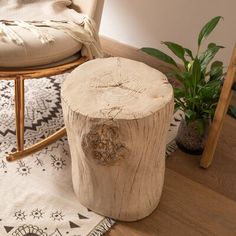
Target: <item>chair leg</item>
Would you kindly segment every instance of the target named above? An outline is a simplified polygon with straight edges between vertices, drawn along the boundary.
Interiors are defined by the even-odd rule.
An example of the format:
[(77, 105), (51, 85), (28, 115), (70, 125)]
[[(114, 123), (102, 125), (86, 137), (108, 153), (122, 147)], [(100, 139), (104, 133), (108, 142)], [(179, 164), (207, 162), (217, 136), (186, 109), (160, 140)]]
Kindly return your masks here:
[(62, 137), (66, 134), (66, 132), (65, 128), (62, 128), (50, 136), (39, 142), (25, 149), (24, 146), (24, 77), (20, 76), (20, 77), (15, 78), (14, 82), (15, 88), (15, 115), (16, 133), (16, 137), (17, 151), (13, 153), (10, 154), (6, 157), (7, 161), (13, 161), (18, 160), (26, 156), (36, 152), (47, 146)]
[(17, 151), (13, 153), (11, 153), (6, 157), (7, 161), (14, 161), (18, 160), (38, 151), (47, 146), (51, 144), (62, 137), (66, 134), (66, 130), (65, 127), (59, 130), (53, 134), (41, 141), (29, 147), (25, 148), (24, 145), (24, 78), (22, 77), (18, 77), (14, 79), (15, 87), (15, 113), (16, 133), (16, 137)]
[(31, 68), (24, 68), (20, 71), (14, 70), (13, 71), (3, 70), (0, 69), (0, 80), (4, 79), (5, 80), (14, 80), (15, 86), (15, 112), (16, 122), (15, 120), (16, 126), (16, 152), (10, 154), (6, 157), (7, 161), (15, 161), (34, 153), (40, 150), (56, 141), (66, 135), (66, 131), (65, 127), (62, 128), (54, 133), (48, 137), (34, 144), (29, 147), (25, 147), (24, 142), (24, 80), (27, 79), (40, 78), (44, 77), (53, 76), (67, 72), (71, 71), (74, 68), (84, 63), (90, 59), (87, 57), (82, 57), (77, 60), (69, 63), (57, 66), (51, 68), (39, 69), (34, 70)]
[(53, 134), (43, 140), (38, 142), (31, 146), (22, 150), (23, 151), (17, 151), (8, 155), (6, 158), (9, 162), (15, 161), (23, 158), (40, 150), (41, 150), (45, 147), (46, 147), (51, 144), (55, 142), (59, 139), (66, 135), (66, 131), (65, 127), (63, 128), (62, 128)]
[(14, 80), (15, 86), (15, 115), (16, 121), (15, 119), (16, 125), (16, 135), (17, 151), (19, 151), (19, 152), (24, 150), (24, 78), (22, 77), (18, 77)]

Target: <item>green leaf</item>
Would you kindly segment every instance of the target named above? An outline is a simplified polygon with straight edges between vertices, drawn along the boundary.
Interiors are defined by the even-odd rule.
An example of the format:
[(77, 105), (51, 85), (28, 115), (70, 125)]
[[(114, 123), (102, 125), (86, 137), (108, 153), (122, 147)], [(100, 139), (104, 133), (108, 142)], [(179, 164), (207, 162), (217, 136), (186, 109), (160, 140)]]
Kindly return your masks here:
[(218, 68), (223, 68), (223, 62), (221, 61), (214, 61), (211, 66), (211, 71), (216, 70), (218, 70)]
[(178, 68), (177, 64), (171, 57), (159, 50), (158, 49), (145, 47), (146, 48), (141, 48), (141, 52), (142, 51), (146, 53), (163, 61), (166, 63), (173, 65)]
[(222, 48), (224, 48), (223, 46), (219, 46), (211, 44), (209, 44), (208, 47), (208, 49), (201, 54), (199, 58), (201, 66), (201, 70), (204, 71), (205, 71), (205, 70), (212, 59), (214, 58), (218, 51)]
[(194, 93), (195, 93), (197, 86), (201, 78), (201, 66), (200, 62), (198, 58), (195, 58), (195, 59), (191, 68), (191, 73), (192, 77), (191, 75), (193, 89)]
[(224, 77), (223, 66), (223, 62), (219, 61), (216, 61), (212, 63), (210, 69), (209, 76), (210, 74), (210, 80), (218, 80), (222, 79), (223, 75)]
[(189, 109), (187, 110), (185, 110), (185, 115), (188, 121), (189, 120), (190, 122), (190, 120), (194, 120), (196, 115), (197, 114), (193, 111)]
[(186, 48), (184, 48), (186, 54), (193, 60), (194, 60), (194, 58), (191, 50), (190, 50)]
[(193, 60), (189, 62), (187, 66), (187, 69), (189, 72), (194, 62), (194, 60)]
[(215, 17), (212, 19), (206, 24), (204, 26), (201, 30), (198, 37), (198, 46), (200, 46), (202, 41), (212, 32), (217, 25), (220, 19), (224, 17), (218, 16), (216, 17)]
[(178, 57), (183, 61), (186, 66), (187, 62), (184, 56), (185, 54), (185, 50), (181, 45), (171, 42), (166, 41), (161, 43), (165, 44), (177, 57)]
[(190, 77), (191, 76), (190, 72), (186, 71), (173, 71), (170, 73), (174, 78), (175, 76), (175, 79), (181, 83), (181, 84), (185, 89), (185, 91), (188, 91), (191, 86), (191, 82)]
[(221, 86), (221, 81), (219, 80), (212, 80), (214, 81), (210, 81), (199, 89), (199, 94), (201, 97), (202, 101), (207, 102), (209, 102), (211, 105), (213, 102), (213, 100), (218, 100), (219, 95)]
[(168, 76), (174, 77), (176, 79), (182, 83), (189, 77), (188, 72), (184, 71), (173, 71), (169, 73), (168, 72)]
[(208, 45), (208, 49), (211, 48), (216, 47), (214, 46), (218, 46), (214, 43), (209, 43)]
[(174, 88), (174, 97), (177, 98), (181, 99), (181, 98), (185, 96), (185, 90), (181, 88)]
[(199, 119), (195, 121), (197, 122), (197, 127), (198, 133), (199, 135), (203, 135), (204, 134), (205, 126), (205, 121), (203, 119)]

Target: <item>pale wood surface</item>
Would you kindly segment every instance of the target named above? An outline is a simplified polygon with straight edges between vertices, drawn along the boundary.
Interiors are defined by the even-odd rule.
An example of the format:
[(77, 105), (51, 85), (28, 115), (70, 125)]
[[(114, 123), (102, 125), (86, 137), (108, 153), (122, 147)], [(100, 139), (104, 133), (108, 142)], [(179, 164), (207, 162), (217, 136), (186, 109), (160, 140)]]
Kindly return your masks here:
[(81, 203), (88, 208), (103, 215), (122, 220), (129, 221), (140, 219), (150, 214), (158, 206), (164, 179), (166, 137), (173, 111), (173, 90), (164, 75), (142, 63), (120, 58), (109, 58), (90, 61), (84, 64), (73, 72), (62, 85), (62, 100), (63, 110), (72, 159), (72, 177), (74, 189)]
[(226, 115), (231, 99), (232, 95), (232, 86), (234, 82), (235, 81), (236, 81), (235, 77), (236, 75), (236, 44), (233, 52), (232, 56), (228, 70), (222, 89), (216, 110), (215, 115), (212, 122), (209, 133), (204, 150), (200, 163), (201, 167), (208, 168), (211, 164), (212, 162), (214, 157), (215, 151), (221, 131), (225, 115)]
[(174, 171), (167, 169), (165, 179), (165, 183), (162, 197), (159, 205), (156, 211), (149, 217), (143, 220), (133, 223), (118, 223), (111, 231), (106, 234), (106, 236), (151, 236), (164, 235), (162, 236), (171, 235), (179, 236), (188, 235), (207, 235), (205, 236), (215, 235), (224, 236), (222, 235), (232, 236), (236, 235), (236, 226), (235, 222), (236, 208), (236, 203), (233, 201), (179, 174)]
[[(122, 223), (118, 222), (105, 236), (153, 236), (162, 235), (166, 236), (205, 235), (209, 236), (214, 235), (222, 235), (236, 236), (236, 231), (234, 230), (228, 234), (209, 233), (214, 225), (211, 222), (217, 217), (221, 222), (220, 226), (218, 225), (217, 229), (220, 233), (224, 230), (226, 231), (233, 226), (227, 223), (229, 218), (235, 219), (236, 213), (229, 212), (224, 208), (225, 200), (219, 193), (232, 200), (232, 208), (235, 209), (236, 197), (236, 122), (232, 117), (226, 116), (215, 154), (215, 158), (213, 163), (210, 168), (206, 170), (199, 167), (199, 163), (200, 157), (185, 154), (178, 150), (167, 159), (166, 184), (171, 177), (176, 186), (176, 192), (183, 185), (182, 178), (173, 178), (173, 175), (169, 176), (169, 169), (173, 170), (179, 174), (192, 180), (189, 187), (191, 191), (176, 200), (175, 195), (170, 195), (168, 199), (173, 208), (180, 205), (178, 202), (183, 202), (193, 199), (192, 195), (196, 194), (196, 190), (200, 189), (195, 187), (196, 182), (202, 185), (201, 191), (205, 193), (205, 190), (211, 189), (220, 197), (220, 201), (217, 206), (211, 207), (211, 198), (200, 199), (201, 206), (197, 209), (192, 205), (196, 202), (194, 200), (188, 207), (189, 217), (182, 218), (182, 212), (170, 215), (168, 206), (162, 206), (162, 201), (165, 201), (166, 191), (166, 187), (164, 187), (164, 193), (157, 209), (152, 215), (143, 220), (133, 223)], [(142, 54), (135, 48), (114, 41), (114, 40), (107, 39), (102, 41), (102, 46), (108, 54), (123, 56), (137, 60), (143, 60), (158, 69), (162, 69), (160, 62), (152, 58), (144, 59)], [(200, 216), (207, 214), (208, 218), (204, 225), (205, 229), (199, 231), (192, 222), (192, 218), (191, 213), (194, 209), (194, 215)], [(236, 106), (236, 95), (234, 94), (231, 102)], [(224, 211), (223, 215), (217, 213), (222, 211)], [(197, 223), (202, 220), (197, 218)], [(162, 207), (160, 211), (159, 207)], [(206, 206), (206, 212), (204, 209)]]
[(72, 111), (77, 111), (86, 116), (97, 118), (104, 118), (109, 119), (113, 118), (120, 119), (136, 119), (148, 116), (164, 107), (173, 97), (173, 91), (172, 87), (168, 82), (167, 77), (162, 73), (142, 63), (123, 58), (115, 57), (114, 58), (96, 59), (83, 64), (72, 72), (68, 77), (62, 87), (62, 92), (63, 98), (67, 104), (69, 104)]

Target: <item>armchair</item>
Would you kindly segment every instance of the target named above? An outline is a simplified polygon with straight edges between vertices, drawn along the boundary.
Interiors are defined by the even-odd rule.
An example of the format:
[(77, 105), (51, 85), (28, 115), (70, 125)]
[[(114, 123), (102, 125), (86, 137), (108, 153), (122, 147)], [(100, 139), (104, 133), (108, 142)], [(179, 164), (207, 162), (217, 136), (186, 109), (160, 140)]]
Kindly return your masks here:
[[(45, 27), (47, 35), (41, 35), (37, 32), (35, 32), (35, 28), (26, 29), (27, 25), (22, 25), (21, 29), (18, 25), (11, 24), (15, 33), (25, 40), (24, 45), (19, 45), (22, 41), (15, 42), (19, 39), (10, 30), (9, 37), (13, 37), (11, 42), (8, 38), (1, 37), (1, 33), (4, 33), (5, 22), (4, 19), (0, 19), (0, 42), (0, 80), (14, 80), (15, 92), (15, 109), (16, 131), (16, 140), (17, 148), (16, 152), (12, 153), (7, 156), (7, 161), (12, 161), (20, 159), (41, 149), (65, 135), (65, 128), (61, 129), (52, 135), (37, 143), (29, 147), (25, 148), (24, 141), (24, 83), (25, 79), (32, 79), (51, 76), (63, 73), (69, 71), (85, 62), (91, 58), (91, 55), (81, 56), (82, 43), (69, 35), (56, 28)], [(72, 1), (65, 1), (72, 14), (79, 13), (83, 13), (95, 20), (97, 25), (99, 26), (102, 11), (103, 1), (99, 1), (97, 6), (97, 0), (74, 0)], [(8, 1), (3, 0), (1, 4), (8, 4)], [(46, 0), (35, 3), (41, 4), (47, 1)], [(48, 43), (44, 43), (43, 40), (48, 40)], [(36, 39), (35, 34), (40, 38)], [(10, 6), (12, 11), (13, 7), (14, 6)], [(48, 36), (52, 35), (53, 39)], [(53, 0), (57, 2), (61, 1)]]

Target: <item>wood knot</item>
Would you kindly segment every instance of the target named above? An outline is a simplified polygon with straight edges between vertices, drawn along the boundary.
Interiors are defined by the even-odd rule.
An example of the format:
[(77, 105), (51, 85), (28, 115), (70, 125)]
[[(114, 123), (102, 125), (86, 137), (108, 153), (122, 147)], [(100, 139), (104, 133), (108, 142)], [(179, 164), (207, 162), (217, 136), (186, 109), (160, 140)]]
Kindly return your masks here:
[(104, 165), (111, 164), (122, 158), (123, 158), (128, 155), (128, 150), (123, 143), (121, 143), (119, 135), (119, 131), (118, 127), (105, 124), (98, 124), (100, 125), (95, 125), (91, 127), (91, 129), (88, 133), (83, 136), (82, 141), (82, 147), (86, 155), (86, 156), (90, 156), (94, 159), (98, 161), (98, 163)]

